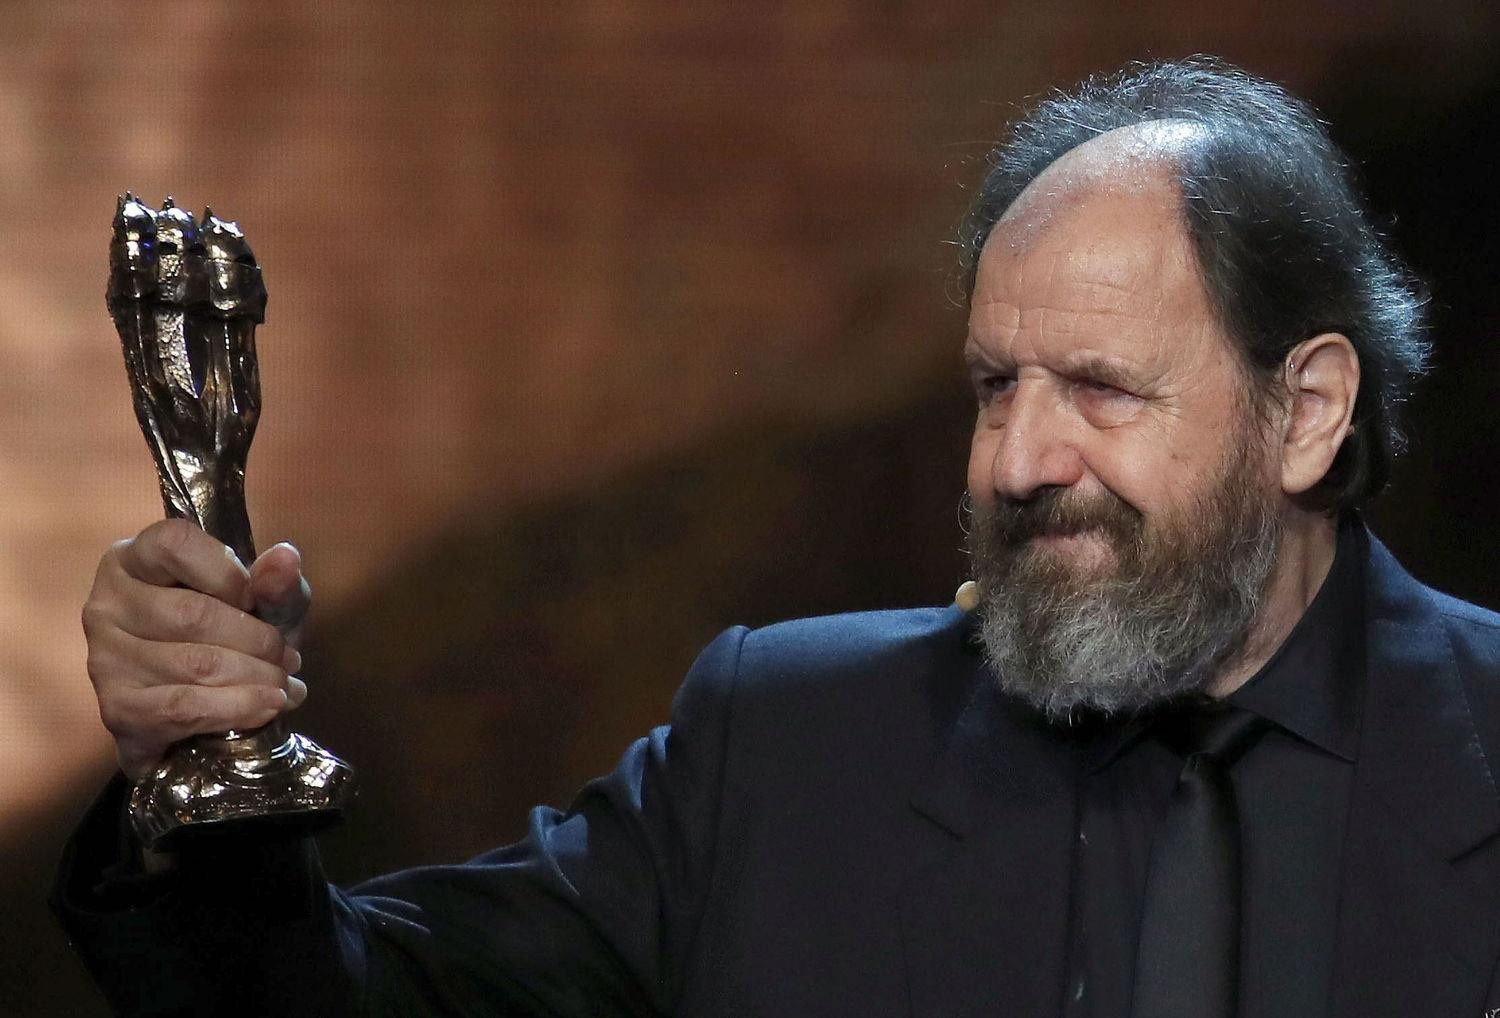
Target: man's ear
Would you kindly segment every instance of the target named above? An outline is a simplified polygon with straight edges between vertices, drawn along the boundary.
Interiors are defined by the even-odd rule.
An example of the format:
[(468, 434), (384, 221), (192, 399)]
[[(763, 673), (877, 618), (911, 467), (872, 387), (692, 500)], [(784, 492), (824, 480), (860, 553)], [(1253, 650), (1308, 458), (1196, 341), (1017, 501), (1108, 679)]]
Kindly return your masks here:
[(1324, 333), (1302, 343), (1292, 350), (1284, 365), (1287, 415), (1284, 419), (1281, 454), (1281, 482), (1284, 493), (1295, 496), (1309, 491), (1324, 478), (1345, 438), (1352, 430), (1351, 424), (1360, 380), (1359, 360), (1349, 340), (1340, 333)]

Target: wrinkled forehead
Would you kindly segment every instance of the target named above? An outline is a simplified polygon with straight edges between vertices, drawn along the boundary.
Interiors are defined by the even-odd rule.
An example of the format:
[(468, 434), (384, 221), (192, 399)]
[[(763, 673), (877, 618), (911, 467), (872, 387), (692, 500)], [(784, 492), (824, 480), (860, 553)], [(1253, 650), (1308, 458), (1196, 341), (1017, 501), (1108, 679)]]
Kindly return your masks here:
[(1142, 123), (1105, 132), (1074, 148), (1045, 168), (1022, 192), (999, 219), (991, 236), (1013, 249), (1024, 248), (1067, 211), (1086, 198), (1108, 195), (1131, 197), (1161, 205), (1161, 210), (1175, 215), (1182, 201), (1176, 175), (1183, 156), (1206, 137), (1203, 125), (1177, 118)]
[(970, 339), (1002, 344), (1020, 333), (1095, 345), (1128, 334), (1153, 343), (1194, 333), (1214, 321), (1212, 302), (1204, 286), (1195, 249), (1185, 224), (1175, 156), (1191, 138), (1192, 125), (1163, 125), (1148, 131), (1135, 129), (1104, 134), (1050, 165), (993, 228), (978, 261), (970, 306)]

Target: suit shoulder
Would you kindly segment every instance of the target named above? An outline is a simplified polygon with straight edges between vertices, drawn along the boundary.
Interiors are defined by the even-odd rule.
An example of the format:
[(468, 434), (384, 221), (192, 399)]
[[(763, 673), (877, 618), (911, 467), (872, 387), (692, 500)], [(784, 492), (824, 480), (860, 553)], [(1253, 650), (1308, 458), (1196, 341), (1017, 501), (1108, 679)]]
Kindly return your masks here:
[(1442, 592), (1426, 588), (1447, 633), (1451, 645), (1463, 670), (1470, 675), (1481, 674), (1490, 682), (1500, 681), (1500, 614)]
[(742, 648), (742, 671), (754, 675), (837, 673), (852, 670), (888, 669), (932, 657), (976, 653), (971, 640), (972, 625), (969, 616), (954, 606), (943, 608), (921, 608), (850, 613), (790, 620), (750, 631)]
[(809, 787), (818, 787), (833, 797), (853, 795), (876, 775), (891, 775), (884, 787), (903, 787), (944, 737), (984, 670), (984, 656), (973, 643), (971, 618), (955, 607), (866, 612), (800, 619), (753, 630), (743, 640), (738, 666), (730, 753), (737, 777), (751, 787), (783, 789), (782, 796), (805, 796)]
[(1407, 572), (1383, 544), (1366, 532), (1368, 544), (1367, 579), (1374, 617), (1413, 623), (1440, 624), (1465, 670), (1472, 672), (1476, 666), (1493, 670), (1500, 665), (1500, 615), (1425, 584)]
[(1429, 592), (1439, 613), (1452, 624), (1475, 626), (1483, 630), (1489, 630), (1496, 638), (1500, 638), (1500, 613), (1493, 611), (1444, 593), (1428, 588)]
[(751, 631), (743, 641), (739, 661), (736, 697), (744, 719), (759, 718), (767, 724), (793, 723), (809, 730), (856, 730), (872, 718), (927, 717), (935, 720), (951, 717), (983, 663), (983, 656), (973, 641), (971, 617), (955, 607), (864, 612), (793, 620)]
[[(1484, 688), (1487, 701), (1500, 695), (1500, 614), (1442, 593), (1433, 592), (1432, 596), (1448, 636), (1449, 642), (1462, 672), (1467, 676), (1472, 688)], [(1490, 706), (1496, 716), (1500, 718), (1500, 700)]]
[(1490, 760), (1494, 761), (1500, 753), (1500, 614), (1440, 592), (1429, 591), (1441, 619), (1469, 706)]
[(777, 712), (816, 701), (836, 701), (850, 696), (880, 699), (879, 690), (899, 697), (917, 690), (949, 686), (970, 676), (983, 658), (972, 638), (972, 619), (955, 606), (859, 612), (795, 619), (752, 629), (737, 625), (723, 632), (701, 652), (674, 702), (674, 719), (683, 707), (701, 700), (735, 702), (737, 714), (759, 705)]

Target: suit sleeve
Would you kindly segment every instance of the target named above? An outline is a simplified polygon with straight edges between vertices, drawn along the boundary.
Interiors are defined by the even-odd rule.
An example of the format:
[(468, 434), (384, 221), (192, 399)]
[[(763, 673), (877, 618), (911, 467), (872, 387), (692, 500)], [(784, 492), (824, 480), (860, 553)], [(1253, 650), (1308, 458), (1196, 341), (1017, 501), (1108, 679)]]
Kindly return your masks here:
[(416, 1014), (640, 1015), (670, 1013), (680, 991), (712, 878), (734, 686), (745, 629), (722, 633), (700, 656), (674, 699), (671, 722), (630, 746), (613, 772), (586, 785), (568, 810), (534, 809), (524, 839), (460, 865), (422, 867), (384, 876), (343, 891), (327, 885), (310, 839), (198, 847), (156, 886), (122, 888), (103, 877), (116, 851), (123, 782), (114, 782), (69, 841), (53, 893), (54, 909), (85, 964), (118, 1013), (130, 1015), (229, 1014), (409, 1015)]

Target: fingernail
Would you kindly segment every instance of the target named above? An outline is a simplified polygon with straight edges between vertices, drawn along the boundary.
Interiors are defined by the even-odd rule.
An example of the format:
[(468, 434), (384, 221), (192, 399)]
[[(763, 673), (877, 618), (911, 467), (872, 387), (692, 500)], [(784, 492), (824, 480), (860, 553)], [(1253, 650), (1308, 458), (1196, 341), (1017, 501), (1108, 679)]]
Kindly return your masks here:
[(302, 661), (302, 657), (299, 651), (291, 647), (287, 647), (284, 652), (283, 658), (284, 670), (290, 673), (295, 673), (301, 671)]
[(287, 694), (290, 705), (295, 708), (301, 704), (306, 698), (308, 690), (306, 684), (300, 679), (295, 676), (289, 676)]

